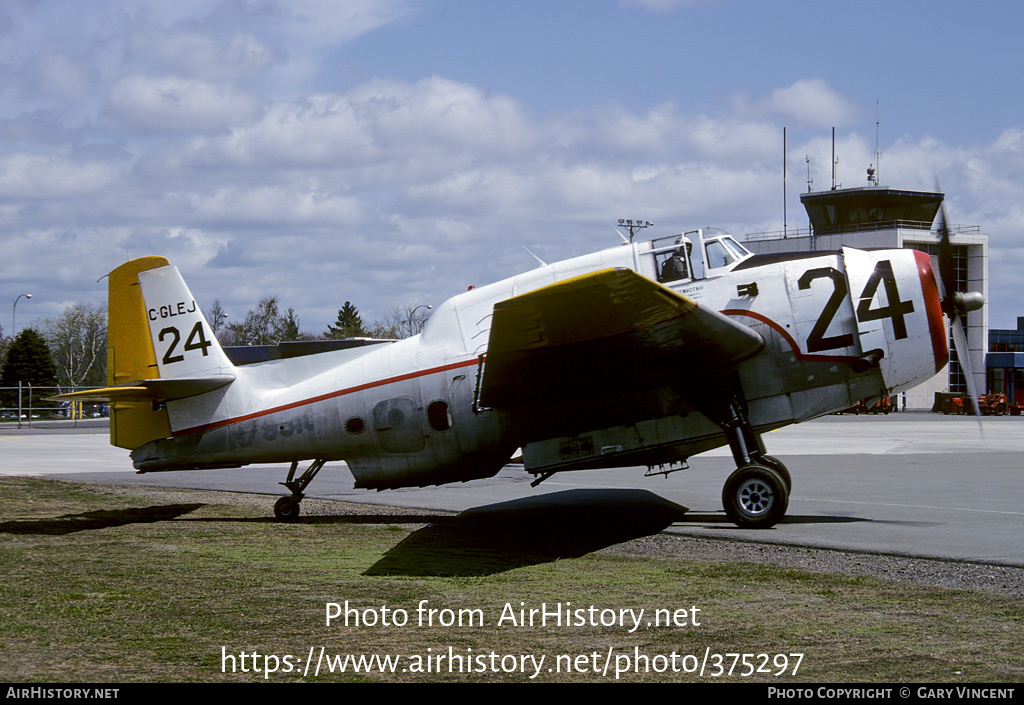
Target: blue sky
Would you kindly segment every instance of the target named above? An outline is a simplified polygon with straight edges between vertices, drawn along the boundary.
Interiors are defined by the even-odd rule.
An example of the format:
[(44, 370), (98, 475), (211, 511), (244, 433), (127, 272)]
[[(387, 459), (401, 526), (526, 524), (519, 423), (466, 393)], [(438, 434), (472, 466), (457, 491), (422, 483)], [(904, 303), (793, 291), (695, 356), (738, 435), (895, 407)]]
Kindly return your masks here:
[(397, 305), (437, 304), (457, 292), (533, 267), (523, 244), (548, 261), (617, 244), (610, 222), (625, 216), (651, 219), (655, 236), (713, 224), (741, 234), (782, 228), (782, 128), (788, 129), (789, 225), (804, 223), (798, 194), (807, 189), (808, 158), (815, 190), (830, 187), (831, 127), (837, 128), (838, 180), (843, 186), (863, 185), (868, 164), (875, 161), (876, 119), (880, 118), (881, 182), (896, 187), (929, 189), (940, 179), (954, 223), (979, 225), (990, 235), (990, 326), (1013, 327), (1024, 310), (1016, 283), (1024, 261), (1024, 125), (1020, 3), (884, 2), (837, 3), (640, 0), (483, 1), (475, 0), (316, 0), (46, 1), (8, 0), (0, 5), (0, 293), (8, 300), (29, 291), (34, 299), (19, 303), (18, 325), (55, 314), (72, 302), (105, 300), (103, 275), (128, 255), (163, 254), (179, 266), (204, 309), (216, 298), (236, 318), (269, 294), (295, 310), (305, 331), (322, 332), (348, 299), (371, 321)]

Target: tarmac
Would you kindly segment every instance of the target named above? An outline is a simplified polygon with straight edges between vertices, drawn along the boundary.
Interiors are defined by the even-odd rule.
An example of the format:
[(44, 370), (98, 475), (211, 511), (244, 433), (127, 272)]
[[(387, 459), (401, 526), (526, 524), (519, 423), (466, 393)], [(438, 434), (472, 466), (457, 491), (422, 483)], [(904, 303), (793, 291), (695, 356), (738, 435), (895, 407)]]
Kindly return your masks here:
[[(645, 477), (646, 467), (560, 473), (535, 488), (521, 465), (509, 465), (493, 478), (445, 486), (377, 492), (352, 489), (352, 479), (343, 463), (330, 463), (308, 488), (307, 497), (432, 510), (481, 511), (498, 504), (543, 502), (574, 510), (580, 502), (615, 503), (636, 502), (639, 490), (687, 511), (665, 530), (688, 535), (959, 561), (1024, 566), (1024, 470), (1020, 452), (1024, 447), (1024, 417), (985, 417), (981, 434), (978, 419), (908, 411), (884, 416), (829, 416), (764, 435), (766, 449), (789, 467), (794, 484), (786, 519), (771, 530), (745, 531), (730, 524), (722, 511), (721, 487), (734, 468), (729, 452), (722, 448), (691, 459), (689, 469), (666, 476)], [(126, 451), (109, 446), (105, 419), (72, 422), (33, 421), (31, 428), (18, 429), (13, 423), (0, 424), (0, 475), (53, 475), (77, 481), (266, 493), (268, 516), (287, 472), (286, 465), (250, 466), (238, 469), (136, 474)], [(588, 515), (587, 521), (601, 521), (599, 512)], [(641, 501), (634, 511), (646, 511)]]

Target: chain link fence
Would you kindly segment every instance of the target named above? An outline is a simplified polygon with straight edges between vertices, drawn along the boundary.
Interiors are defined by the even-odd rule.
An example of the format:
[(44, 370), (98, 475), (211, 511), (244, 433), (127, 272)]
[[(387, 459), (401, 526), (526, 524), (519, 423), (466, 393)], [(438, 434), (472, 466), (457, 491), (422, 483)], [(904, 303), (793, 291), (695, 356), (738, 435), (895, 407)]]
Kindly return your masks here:
[(72, 392), (96, 389), (96, 386), (78, 387), (20, 385), (16, 387), (0, 387), (0, 424), (14, 423), (20, 428), (26, 425), (30, 427), (34, 420), (74, 420), (105, 417), (110, 413), (105, 403), (47, 401), (48, 397)]

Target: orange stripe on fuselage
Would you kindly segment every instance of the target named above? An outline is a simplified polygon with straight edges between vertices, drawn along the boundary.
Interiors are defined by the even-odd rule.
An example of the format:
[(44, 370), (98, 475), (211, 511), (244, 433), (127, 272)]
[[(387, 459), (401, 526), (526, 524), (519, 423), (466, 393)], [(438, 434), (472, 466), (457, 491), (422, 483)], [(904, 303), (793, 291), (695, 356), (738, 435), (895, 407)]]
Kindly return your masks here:
[(460, 362), (382, 379), (343, 389), (259, 411), (198, 426), (177, 430), (172, 433), (173, 438), (206, 431), (319, 402), (374, 388), (477, 364), (478, 358), (471, 358)]
[(794, 338), (779, 324), (764, 315), (749, 310), (737, 309), (727, 309), (720, 312), (725, 315), (736, 316), (747, 316), (764, 323), (780, 334), (790, 347), (797, 359), (803, 362), (839, 362), (849, 364), (861, 361), (856, 356), (841, 356), (806, 354), (802, 352)]

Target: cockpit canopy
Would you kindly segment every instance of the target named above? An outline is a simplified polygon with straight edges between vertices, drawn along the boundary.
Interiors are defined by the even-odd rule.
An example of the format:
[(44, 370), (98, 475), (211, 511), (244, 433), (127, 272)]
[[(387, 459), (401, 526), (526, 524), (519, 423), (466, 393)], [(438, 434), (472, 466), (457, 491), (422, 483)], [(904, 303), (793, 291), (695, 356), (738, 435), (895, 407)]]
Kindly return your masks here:
[(739, 243), (727, 232), (718, 228), (706, 228), (702, 231), (707, 256), (708, 268), (713, 269), (725, 267), (742, 260), (753, 254)]
[(719, 228), (709, 227), (651, 241), (659, 281), (664, 283), (686, 279), (700, 279), (720, 273), (715, 271), (730, 268), (753, 254), (738, 242), (727, 232)]

